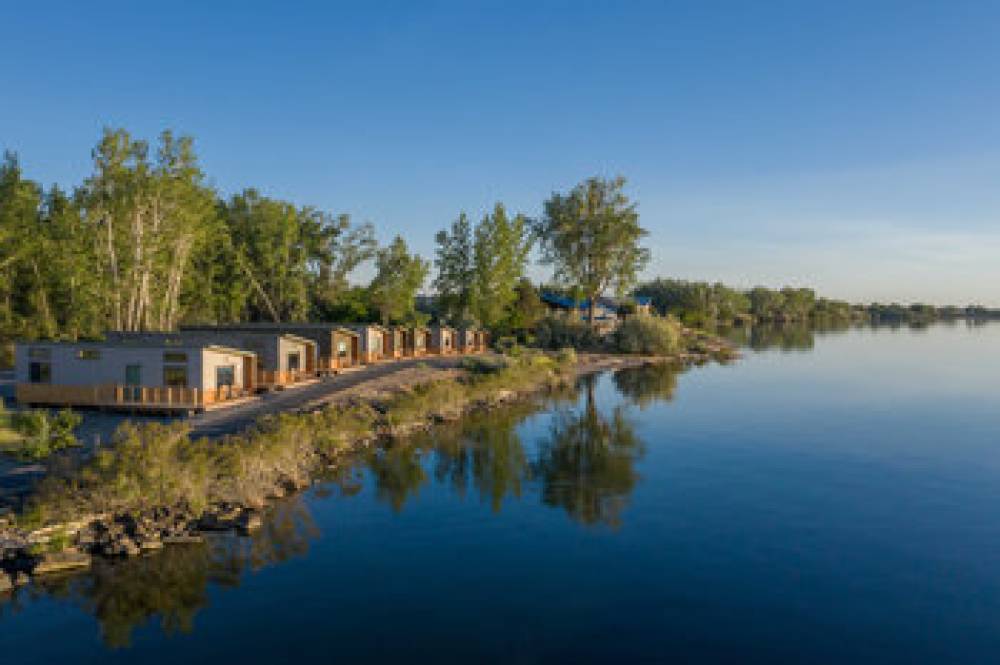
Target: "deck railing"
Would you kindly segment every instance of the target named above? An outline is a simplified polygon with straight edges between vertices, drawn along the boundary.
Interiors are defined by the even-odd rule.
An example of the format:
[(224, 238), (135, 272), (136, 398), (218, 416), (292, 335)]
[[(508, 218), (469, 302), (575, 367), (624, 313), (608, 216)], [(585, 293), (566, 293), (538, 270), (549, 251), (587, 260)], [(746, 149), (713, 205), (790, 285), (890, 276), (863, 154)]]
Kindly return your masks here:
[(16, 400), (23, 404), (39, 404), (61, 406), (80, 406), (167, 409), (202, 408), (242, 397), (248, 394), (243, 389), (232, 386), (224, 386), (217, 389), (204, 389), (173, 386), (158, 387), (111, 384), (84, 386), (20, 383), (15, 388)]
[(271, 371), (258, 369), (258, 379), (257, 384), (262, 387), (279, 386), (284, 386), (299, 382), (311, 377), (311, 373), (303, 370), (291, 371)]
[(317, 364), (319, 371), (331, 371), (356, 366), (358, 363), (348, 356), (348, 357), (320, 357)]

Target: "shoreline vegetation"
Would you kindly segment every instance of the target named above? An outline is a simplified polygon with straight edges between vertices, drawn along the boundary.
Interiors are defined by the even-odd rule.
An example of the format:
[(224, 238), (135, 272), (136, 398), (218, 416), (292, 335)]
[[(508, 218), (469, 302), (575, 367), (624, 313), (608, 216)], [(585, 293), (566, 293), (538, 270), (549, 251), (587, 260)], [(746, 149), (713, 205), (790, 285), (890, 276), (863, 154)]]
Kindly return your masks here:
[(919, 303), (908, 304), (890, 303), (857, 304), (818, 296), (813, 289), (787, 287), (777, 290), (760, 286), (745, 291), (719, 283), (662, 278), (640, 283), (633, 291), (634, 296), (649, 297), (657, 314), (674, 316), (687, 325), (711, 328), (736, 325), (757, 324), (810, 323), (823, 325), (843, 323), (855, 323), (927, 325), (934, 322), (965, 319), (975, 321), (1000, 320), (1000, 310), (973, 304), (962, 306), (937, 306)]
[(551, 352), (516, 347), (503, 355), (468, 356), (458, 370), (448, 370), (421, 384), (388, 386), (369, 394), (357, 395), (311, 410), (265, 417), (245, 432), (215, 440), (190, 438), (186, 423), (124, 423), (111, 446), (100, 450), (78, 468), (56, 469), (43, 480), (17, 513), (0, 518), (0, 590), (24, 584), (33, 576), (90, 567), (93, 557), (130, 557), (158, 550), (166, 545), (199, 542), (207, 531), (232, 531), (247, 535), (262, 525), (262, 512), (270, 501), (311, 486), (315, 479), (380, 441), (402, 439), (475, 411), (494, 408), (529, 398), (574, 381), (580, 376), (605, 370), (665, 363), (687, 365), (734, 359), (738, 355), (729, 343), (705, 333), (683, 329), (684, 342), (667, 356), (583, 353), (568, 349)]

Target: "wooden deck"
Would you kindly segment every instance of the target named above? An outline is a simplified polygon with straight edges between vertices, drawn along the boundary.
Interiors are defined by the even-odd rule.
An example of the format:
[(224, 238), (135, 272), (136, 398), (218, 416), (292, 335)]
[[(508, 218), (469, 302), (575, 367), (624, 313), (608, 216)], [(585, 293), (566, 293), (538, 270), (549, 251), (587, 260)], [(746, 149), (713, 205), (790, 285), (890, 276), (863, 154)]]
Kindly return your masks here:
[(170, 412), (181, 411), (202, 411), (226, 406), (249, 397), (249, 393), (238, 388), (204, 389), (180, 387), (153, 387), (114, 385), (70, 386), (43, 384), (20, 383), (15, 386), (15, 396), (19, 404), (28, 405), (88, 407), (127, 411)]

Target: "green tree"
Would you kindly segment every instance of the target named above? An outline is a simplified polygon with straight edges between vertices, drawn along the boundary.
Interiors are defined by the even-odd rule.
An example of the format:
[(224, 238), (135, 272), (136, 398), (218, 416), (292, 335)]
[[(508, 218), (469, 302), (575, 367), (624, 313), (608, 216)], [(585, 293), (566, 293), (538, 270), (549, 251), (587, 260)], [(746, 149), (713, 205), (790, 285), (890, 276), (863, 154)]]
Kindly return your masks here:
[(409, 253), (406, 243), (399, 235), (389, 246), (378, 251), (376, 257), (376, 275), (370, 286), (372, 304), (378, 312), (383, 325), (393, 321), (400, 322), (415, 316), (415, 298), (418, 291), (423, 285), (429, 271), (429, 263), (417, 255)]
[(350, 300), (350, 306), (357, 302), (348, 278), (355, 269), (374, 258), (377, 250), (374, 227), (368, 223), (357, 226), (351, 224), (349, 216), (340, 214), (330, 226), (334, 232), (326, 234), (324, 238), (326, 245), (321, 247), (312, 261), (315, 273), (312, 288), (312, 310), (314, 318), (325, 320), (335, 320), (334, 314), (346, 300)]
[(439, 231), (434, 238), (437, 244), (435, 262), (438, 272), (433, 285), (437, 293), (437, 306), (440, 318), (445, 321), (456, 322), (466, 319), (470, 316), (474, 267), (472, 227), (467, 216), (463, 211), (448, 230)]
[(528, 219), (520, 214), (510, 219), (502, 203), (497, 203), (492, 213), (485, 216), (476, 228), (474, 236), (472, 285), (470, 303), (472, 316), (483, 326), (491, 329), (510, 324), (512, 308), (518, 297), (517, 287), (524, 273), (532, 242), (528, 230)]
[(625, 180), (621, 177), (611, 180), (592, 178), (580, 184), (567, 194), (554, 193), (546, 203), (544, 215), (536, 227), (541, 244), (543, 262), (553, 266), (556, 280), (576, 288), (589, 299), (589, 319), (595, 326), (594, 311), (597, 298), (612, 286), (621, 297), (635, 284), (638, 274), (648, 263), (650, 256), (648, 249), (641, 247), (639, 243), (648, 232), (640, 226), (636, 207), (623, 192)]
[(511, 308), (510, 326), (513, 331), (525, 331), (534, 328), (536, 324), (546, 313), (546, 309), (540, 298), (538, 291), (528, 278), (524, 277), (517, 284), (515, 300)]
[[(227, 256), (234, 269), (222, 270), (221, 278), (243, 283), (232, 296), (242, 304), (240, 318), (253, 320), (298, 321), (312, 317), (328, 318), (335, 309), (339, 299), (349, 292), (348, 274), (375, 254), (374, 229), (368, 224), (353, 227), (347, 215), (334, 215), (308, 207), (298, 208), (292, 203), (263, 197), (256, 189), (247, 189), (221, 206), (226, 229), (217, 247), (220, 257)], [(232, 289), (227, 282), (219, 289), (224, 293)]]
[(161, 133), (154, 159), (150, 159), (148, 144), (134, 139), (124, 130), (107, 129), (93, 152), (94, 172), (85, 182), (78, 195), (90, 230), (98, 240), (96, 253), (104, 283), (102, 289), (107, 296), (108, 320), (111, 327), (120, 330), (168, 329), (174, 327), (180, 316), (181, 291), (192, 257), (205, 237), (205, 230), (213, 226), (215, 213), (215, 193), (205, 184), (190, 137), (175, 137), (169, 130)]

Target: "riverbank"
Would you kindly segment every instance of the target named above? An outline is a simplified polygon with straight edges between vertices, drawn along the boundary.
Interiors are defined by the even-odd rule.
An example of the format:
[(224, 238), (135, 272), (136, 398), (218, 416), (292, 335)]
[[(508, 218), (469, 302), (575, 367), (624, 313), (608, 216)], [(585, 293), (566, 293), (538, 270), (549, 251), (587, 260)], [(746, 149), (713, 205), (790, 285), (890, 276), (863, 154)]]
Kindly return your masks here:
[(0, 589), (28, 581), (29, 576), (89, 567), (92, 557), (127, 557), (155, 551), (167, 545), (200, 541), (206, 532), (235, 530), (248, 534), (260, 526), (266, 503), (310, 486), (319, 475), (341, 467), (345, 460), (382, 439), (402, 438), (479, 409), (495, 408), (564, 385), (585, 374), (653, 363), (694, 363), (731, 357), (731, 349), (720, 342), (715, 351), (701, 348), (668, 358), (522, 351), (510, 356), (468, 357), (456, 368), (415, 367), (358, 386), (321, 402), (306, 402), (294, 411), (265, 417), (245, 432), (215, 440), (190, 437), (186, 423), (123, 425), (113, 446), (100, 452), (85, 466), (46, 477), (21, 514), (0, 518), (0, 548), (3, 562)]

